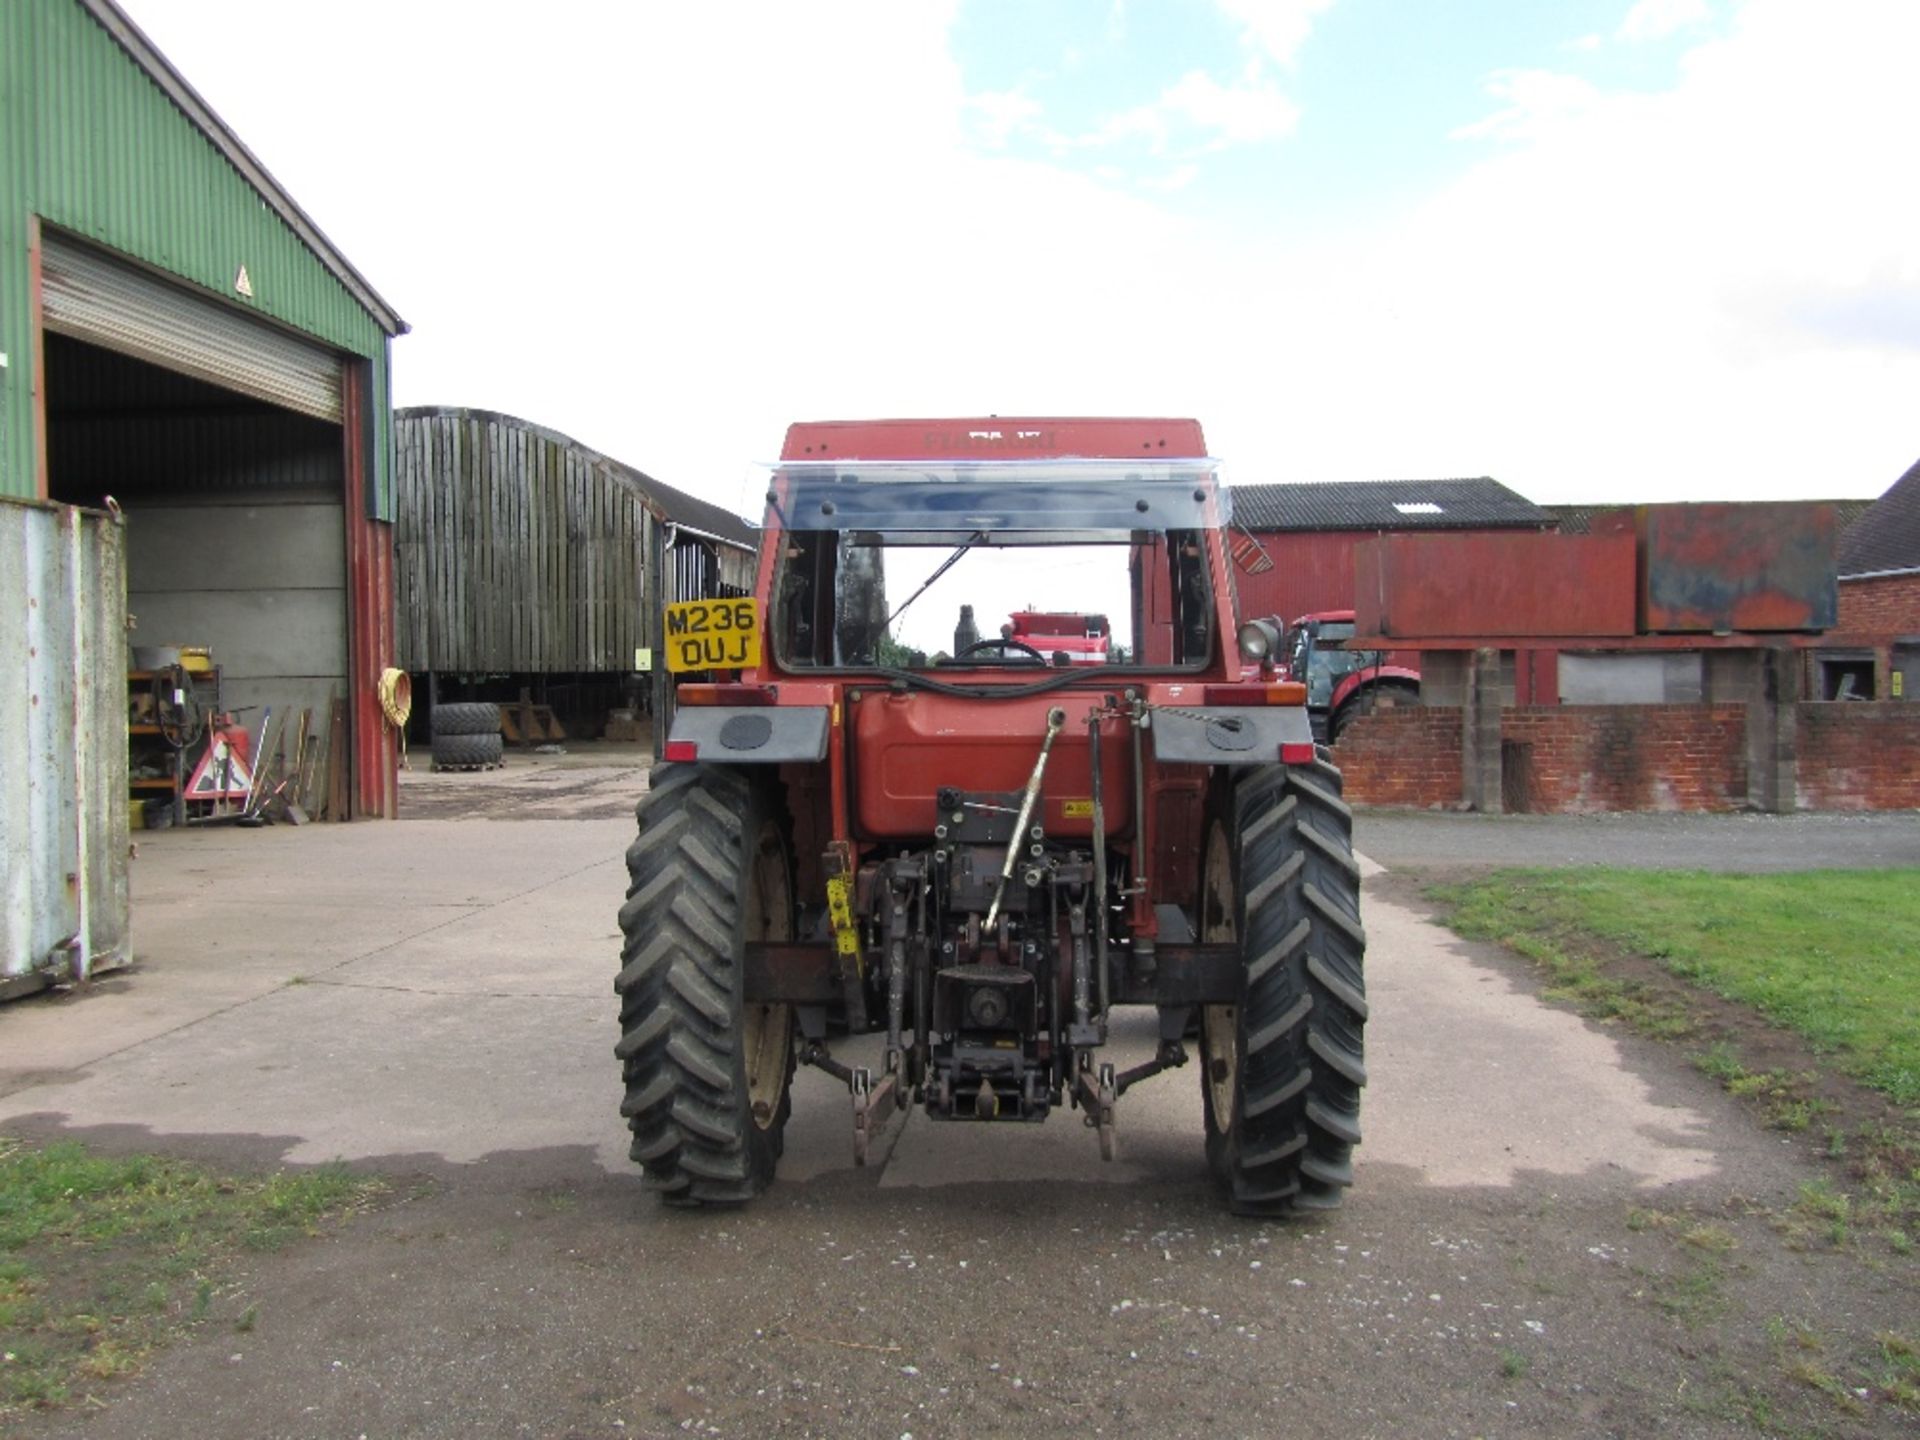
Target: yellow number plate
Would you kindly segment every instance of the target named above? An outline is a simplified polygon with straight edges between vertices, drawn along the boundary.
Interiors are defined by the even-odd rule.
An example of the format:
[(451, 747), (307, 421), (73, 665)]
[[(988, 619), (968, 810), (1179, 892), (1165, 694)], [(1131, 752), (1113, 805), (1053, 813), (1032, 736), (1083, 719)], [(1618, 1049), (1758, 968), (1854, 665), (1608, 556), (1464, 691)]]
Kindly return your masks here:
[(665, 609), (666, 668), (673, 673), (722, 669), (741, 669), (759, 666), (761, 655), (761, 631), (759, 603), (751, 599), (687, 601), (669, 604)]

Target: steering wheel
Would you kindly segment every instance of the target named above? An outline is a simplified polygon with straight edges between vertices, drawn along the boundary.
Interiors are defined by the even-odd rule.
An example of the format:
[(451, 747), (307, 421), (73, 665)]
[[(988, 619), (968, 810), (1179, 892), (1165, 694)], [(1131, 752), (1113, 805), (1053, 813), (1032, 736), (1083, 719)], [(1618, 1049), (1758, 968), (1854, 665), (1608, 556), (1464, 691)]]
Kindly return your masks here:
[(1029, 644), (1012, 638), (995, 636), (983, 638), (963, 648), (951, 658), (955, 661), (963, 659), (977, 651), (995, 649), (1000, 651), (1003, 659), (1014, 651), (1022, 652), (1044, 666), (1048, 663), (1045, 656)]

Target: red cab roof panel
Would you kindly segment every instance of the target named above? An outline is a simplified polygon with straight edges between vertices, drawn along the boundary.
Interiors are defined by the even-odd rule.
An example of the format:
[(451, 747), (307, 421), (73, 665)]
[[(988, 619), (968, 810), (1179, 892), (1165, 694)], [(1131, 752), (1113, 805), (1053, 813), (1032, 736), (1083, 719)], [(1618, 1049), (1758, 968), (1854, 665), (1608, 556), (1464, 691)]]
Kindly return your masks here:
[(950, 419), (802, 422), (789, 427), (781, 458), (787, 461), (1076, 458), (1119, 459), (1146, 456), (1157, 458), (1199, 458), (1207, 454), (1199, 422), (1193, 419), (988, 417), (983, 419)]

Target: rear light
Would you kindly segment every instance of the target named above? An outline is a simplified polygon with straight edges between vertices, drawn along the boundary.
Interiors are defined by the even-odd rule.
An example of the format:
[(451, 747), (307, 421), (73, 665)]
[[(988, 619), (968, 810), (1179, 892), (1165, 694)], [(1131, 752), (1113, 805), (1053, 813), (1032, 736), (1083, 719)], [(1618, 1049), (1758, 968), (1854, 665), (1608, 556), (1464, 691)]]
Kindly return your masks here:
[(664, 747), (664, 760), (671, 762), (693, 762), (698, 760), (698, 744), (690, 740), (669, 740)]
[(680, 704), (694, 706), (764, 706), (776, 703), (777, 693), (775, 688), (735, 683), (690, 683), (677, 686), (675, 694)]
[(1311, 742), (1287, 742), (1280, 745), (1280, 759), (1282, 763), (1290, 765), (1310, 765), (1316, 760), (1316, 745)]
[(1307, 688), (1298, 681), (1282, 681), (1267, 684), (1251, 683), (1206, 686), (1204, 692), (1206, 705), (1264, 706), (1305, 704)]

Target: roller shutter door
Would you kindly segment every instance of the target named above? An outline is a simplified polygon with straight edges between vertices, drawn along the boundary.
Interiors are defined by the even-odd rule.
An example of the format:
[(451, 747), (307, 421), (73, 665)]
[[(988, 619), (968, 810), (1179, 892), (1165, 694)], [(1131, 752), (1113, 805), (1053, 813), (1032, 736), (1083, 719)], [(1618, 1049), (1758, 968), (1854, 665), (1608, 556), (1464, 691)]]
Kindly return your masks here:
[(302, 339), (225, 304), (176, 285), (59, 235), (47, 234), (42, 249), (42, 312), (45, 329), (152, 363), (312, 417), (338, 423), (342, 420), (341, 356), (323, 346)]

